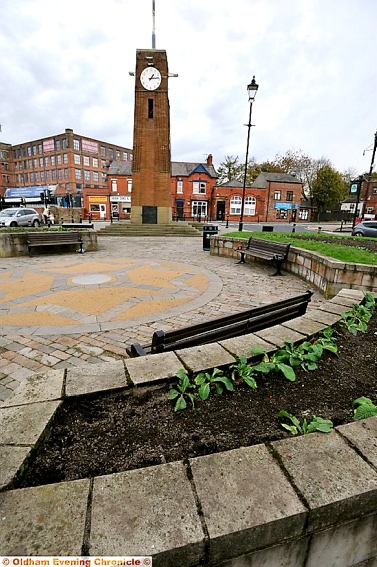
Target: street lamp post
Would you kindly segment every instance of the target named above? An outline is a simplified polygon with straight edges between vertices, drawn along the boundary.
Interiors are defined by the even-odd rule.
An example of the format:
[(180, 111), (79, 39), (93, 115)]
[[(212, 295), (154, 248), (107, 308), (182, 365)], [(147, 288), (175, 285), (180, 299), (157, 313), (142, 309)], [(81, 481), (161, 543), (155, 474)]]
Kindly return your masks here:
[(242, 201), (241, 208), (241, 212), (238, 231), (243, 232), (243, 222), (245, 201), (246, 185), (247, 169), (248, 163), (249, 145), (251, 124), (252, 106), (253, 103), (258, 90), (259, 85), (255, 81), (255, 76), (253, 76), (251, 83), (247, 86), (248, 96), (250, 106), (249, 107), (249, 118), (247, 126), (248, 128), (247, 140), (246, 153), (244, 173), (243, 184)]

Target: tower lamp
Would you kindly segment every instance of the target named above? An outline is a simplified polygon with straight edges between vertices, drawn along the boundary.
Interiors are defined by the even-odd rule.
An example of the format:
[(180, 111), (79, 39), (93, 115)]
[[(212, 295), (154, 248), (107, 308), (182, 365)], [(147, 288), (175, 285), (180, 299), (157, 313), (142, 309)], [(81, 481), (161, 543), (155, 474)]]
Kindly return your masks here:
[(243, 232), (243, 222), (245, 201), (246, 185), (247, 169), (248, 163), (249, 145), (251, 124), (252, 106), (256, 96), (258, 89), (259, 85), (255, 81), (255, 76), (253, 76), (251, 83), (247, 87), (248, 96), (249, 104), (249, 118), (247, 126), (248, 127), (247, 140), (246, 153), (244, 173), (241, 212), (238, 231)]

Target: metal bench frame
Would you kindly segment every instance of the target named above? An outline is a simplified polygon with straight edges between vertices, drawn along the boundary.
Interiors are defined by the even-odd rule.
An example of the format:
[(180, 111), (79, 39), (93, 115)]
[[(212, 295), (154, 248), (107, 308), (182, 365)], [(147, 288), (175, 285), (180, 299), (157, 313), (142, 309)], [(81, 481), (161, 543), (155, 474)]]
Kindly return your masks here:
[(309, 290), (300, 295), (273, 303), (254, 308), (235, 314), (215, 319), (202, 323), (167, 332), (157, 331), (153, 333), (152, 342), (146, 345), (135, 343), (125, 349), (130, 357), (135, 357), (181, 349), (210, 343), (258, 331), (304, 315), (311, 298), (313, 291)]
[(80, 253), (83, 253), (83, 243), (82, 238), (79, 232), (54, 232), (43, 232), (29, 233), (28, 236), (27, 243), (29, 255), (31, 258), (31, 249), (36, 247), (73, 245), (78, 244)]
[(241, 257), (239, 263), (245, 263), (245, 255), (249, 255), (254, 257), (273, 262), (276, 267), (276, 271), (272, 276), (283, 275), (281, 271), (281, 266), (287, 258), (289, 253), (290, 243), (287, 244), (273, 241), (258, 239), (250, 237), (246, 247), (241, 246), (236, 249), (240, 252)]

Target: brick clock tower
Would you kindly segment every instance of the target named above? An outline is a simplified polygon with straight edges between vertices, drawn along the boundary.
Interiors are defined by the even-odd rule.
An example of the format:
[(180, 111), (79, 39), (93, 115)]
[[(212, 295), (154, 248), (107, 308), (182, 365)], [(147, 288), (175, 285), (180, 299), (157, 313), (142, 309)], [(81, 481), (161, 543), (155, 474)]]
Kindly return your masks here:
[(134, 125), (133, 148), (131, 223), (136, 225), (147, 224), (168, 224), (172, 223), (171, 186), (170, 116), (168, 93), (168, 67), (166, 51), (154, 49), (136, 51), (135, 89)]

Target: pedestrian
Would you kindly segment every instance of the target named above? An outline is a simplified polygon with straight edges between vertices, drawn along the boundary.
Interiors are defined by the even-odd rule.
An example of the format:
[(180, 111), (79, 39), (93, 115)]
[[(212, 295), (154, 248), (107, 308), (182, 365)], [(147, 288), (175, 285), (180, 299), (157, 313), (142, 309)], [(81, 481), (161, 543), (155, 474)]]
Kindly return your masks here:
[(44, 224), (48, 225), (48, 219), (50, 214), (50, 210), (49, 207), (46, 206), (42, 214), (43, 214)]

